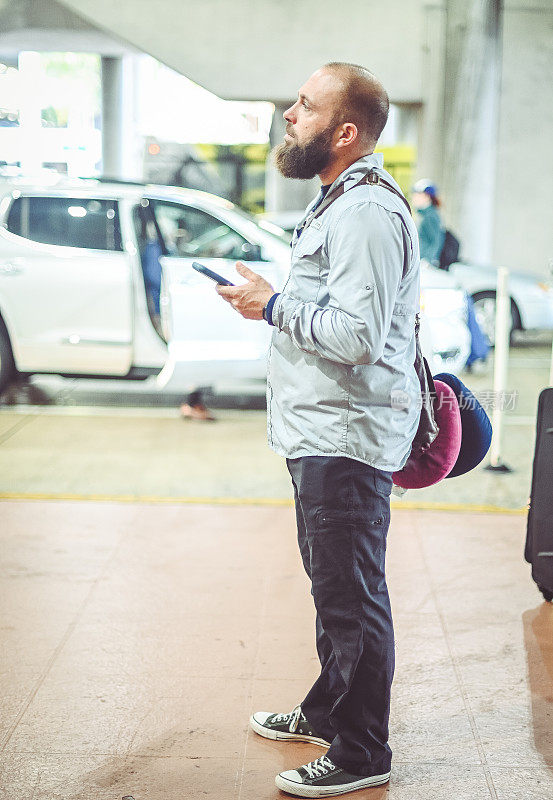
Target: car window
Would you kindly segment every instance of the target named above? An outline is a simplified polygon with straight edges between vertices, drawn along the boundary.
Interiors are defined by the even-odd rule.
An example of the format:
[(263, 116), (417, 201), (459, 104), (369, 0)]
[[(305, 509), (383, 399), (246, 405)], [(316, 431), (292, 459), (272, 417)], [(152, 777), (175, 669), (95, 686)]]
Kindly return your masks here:
[(201, 210), (180, 204), (152, 201), (157, 223), (163, 237), (167, 254), (180, 257), (244, 259), (250, 247), (246, 239), (220, 220)]
[(20, 236), (45, 244), (103, 250), (122, 250), (121, 234), (117, 202), (113, 200), (51, 197), (22, 197), (15, 200), (11, 207), (7, 222), (8, 230)]

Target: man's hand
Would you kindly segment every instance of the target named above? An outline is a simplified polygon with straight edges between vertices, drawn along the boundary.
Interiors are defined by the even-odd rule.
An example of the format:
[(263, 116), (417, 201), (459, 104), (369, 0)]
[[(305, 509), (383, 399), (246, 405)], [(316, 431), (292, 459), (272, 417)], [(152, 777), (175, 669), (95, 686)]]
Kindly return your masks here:
[(263, 310), (268, 301), (275, 292), (272, 286), (263, 278), (248, 268), (241, 262), (236, 262), (236, 269), (241, 276), (247, 279), (248, 283), (238, 286), (229, 286), (217, 285), (216, 290), (221, 297), (232, 305), (234, 309), (246, 319), (259, 320), (263, 318)]

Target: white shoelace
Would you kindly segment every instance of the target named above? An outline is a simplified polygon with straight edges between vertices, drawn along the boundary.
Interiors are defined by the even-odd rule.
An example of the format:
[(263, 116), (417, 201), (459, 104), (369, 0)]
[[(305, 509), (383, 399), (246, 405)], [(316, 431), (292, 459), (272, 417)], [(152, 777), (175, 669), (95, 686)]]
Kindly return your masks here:
[(285, 714), (278, 714), (273, 718), (273, 722), (282, 722), (289, 723), (289, 731), (293, 734), (296, 730), (301, 717), (302, 717), (301, 706), (297, 705), (292, 711)]
[(304, 765), (303, 769), (308, 773), (308, 777), (312, 779), (328, 773), (335, 770), (337, 768), (325, 754), (314, 761)]

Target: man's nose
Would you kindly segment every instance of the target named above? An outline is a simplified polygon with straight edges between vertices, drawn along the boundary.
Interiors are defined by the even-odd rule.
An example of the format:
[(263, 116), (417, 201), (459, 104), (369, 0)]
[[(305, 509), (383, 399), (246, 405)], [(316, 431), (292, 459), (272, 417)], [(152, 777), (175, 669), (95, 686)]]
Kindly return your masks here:
[(283, 117), (285, 121), (291, 123), (291, 124), (295, 124), (295, 116), (293, 113), (293, 109), (294, 111), (295, 104), (291, 106), (283, 113)]

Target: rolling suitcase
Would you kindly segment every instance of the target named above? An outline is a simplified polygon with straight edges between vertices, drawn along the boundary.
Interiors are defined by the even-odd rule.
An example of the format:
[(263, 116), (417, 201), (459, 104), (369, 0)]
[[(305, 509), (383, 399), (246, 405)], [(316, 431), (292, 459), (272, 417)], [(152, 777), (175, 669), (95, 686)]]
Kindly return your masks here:
[(553, 388), (546, 388), (539, 394), (537, 426), (527, 530), (525, 557), (532, 567), (532, 576), (542, 594), (547, 601), (553, 600)]

